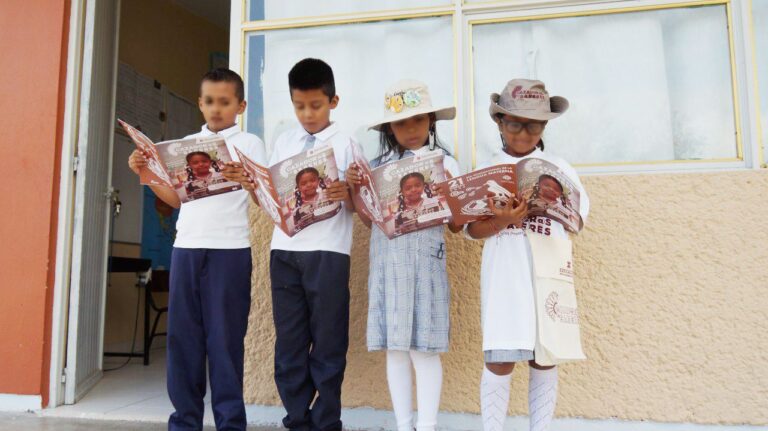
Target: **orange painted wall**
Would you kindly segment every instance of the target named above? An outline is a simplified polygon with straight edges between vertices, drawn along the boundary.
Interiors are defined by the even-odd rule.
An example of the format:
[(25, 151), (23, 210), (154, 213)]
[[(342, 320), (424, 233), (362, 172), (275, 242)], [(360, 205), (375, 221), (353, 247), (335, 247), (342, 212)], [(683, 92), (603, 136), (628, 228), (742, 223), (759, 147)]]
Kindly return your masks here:
[(21, 394), (46, 394), (50, 335), (50, 316), (55, 248), (56, 222), (66, 57), (67, 26), (69, 17), (69, 1), (29, 0), (3, 0), (0, 4), (0, 56), (3, 60), (0, 73), (0, 149), (3, 155), (3, 192), (0, 207), (0, 237), (3, 245), (0, 249), (0, 370), (0, 393)]

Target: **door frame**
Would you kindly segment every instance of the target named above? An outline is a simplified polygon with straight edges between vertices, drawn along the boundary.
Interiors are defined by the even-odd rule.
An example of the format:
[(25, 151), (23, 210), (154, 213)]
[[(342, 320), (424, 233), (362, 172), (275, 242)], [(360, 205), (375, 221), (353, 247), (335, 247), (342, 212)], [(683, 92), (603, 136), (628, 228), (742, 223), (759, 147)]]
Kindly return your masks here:
[[(88, 8), (87, 0), (71, 0), (70, 9), (64, 109), (64, 116), (60, 170), (61, 174), (59, 192), (58, 219), (52, 315), (51, 350), (49, 381), (49, 395), (48, 408), (56, 407), (63, 404), (65, 400), (66, 363), (69, 326), (72, 254), (73, 246), (81, 240), (73, 237), (77, 160), (76, 155), (79, 132), (80, 108), (84, 52), (93, 49), (93, 42), (85, 39), (85, 25), (95, 8)], [(116, 26), (115, 62), (118, 56), (119, 22), (119, 14), (120, 2), (117, 2), (118, 18)], [(112, 93), (116, 92), (116, 80), (113, 80)], [(102, 322), (102, 335), (104, 323)], [(103, 344), (103, 339), (98, 341)]]

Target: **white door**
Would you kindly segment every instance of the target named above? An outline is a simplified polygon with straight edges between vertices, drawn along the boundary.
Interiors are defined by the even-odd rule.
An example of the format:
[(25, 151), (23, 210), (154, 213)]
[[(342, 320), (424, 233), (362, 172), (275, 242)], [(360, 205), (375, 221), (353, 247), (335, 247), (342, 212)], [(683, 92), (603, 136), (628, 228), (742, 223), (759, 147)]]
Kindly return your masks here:
[(71, 270), (65, 377), (65, 404), (75, 403), (97, 383), (102, 375), (104, 311), (106, 288), (106, 269), (111, 205), (110, 201), (111, 155), (115, 124), (114, 111), (119, 5), (119, 0), (85, 0), (85, 20), (77, 139)]

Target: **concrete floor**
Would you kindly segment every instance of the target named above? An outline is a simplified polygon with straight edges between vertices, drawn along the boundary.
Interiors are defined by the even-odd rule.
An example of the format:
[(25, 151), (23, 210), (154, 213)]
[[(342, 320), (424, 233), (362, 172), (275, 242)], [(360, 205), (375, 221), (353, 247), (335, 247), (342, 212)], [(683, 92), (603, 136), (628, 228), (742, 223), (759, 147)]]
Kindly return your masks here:
[[(115, 431), (167, 431), (167, 424), (160, 423), (89, 420), (52, 417), (41, 417), (33, 413), (0, 413), (0, 431), (102, 431), (106, 430)], [(257, 427), (248, 426), (248, 431), (277, 431), (281, 428)], [(215, 427), (205, 427), (205, 431), (214, 431)]]

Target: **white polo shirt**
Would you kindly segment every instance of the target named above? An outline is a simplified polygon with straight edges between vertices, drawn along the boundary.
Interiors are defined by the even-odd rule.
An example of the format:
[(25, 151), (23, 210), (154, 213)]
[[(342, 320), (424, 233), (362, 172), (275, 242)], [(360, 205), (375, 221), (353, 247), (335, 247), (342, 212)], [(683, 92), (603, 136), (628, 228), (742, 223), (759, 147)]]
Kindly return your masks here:
[[(183, 248), (234, 249), (250, 247), (248, 215), (247, 215), (249, 195), (245, 190), (240, 190), (182, 203), (176, 227), (177, 231), (174, 247)], [(267, 160), (265, 146), (262, 140), (255, 135), (241, 131), (238, 125), (219, 131), (218, 135), (223, 136), (234, 161), (240, 161), (233, 147), (237, 148), (257, 163), (265, 164)], [(217, 133), (211, 132), (205, 124), (199, 133), (187, 136), (186, 138), (213, 136)]]
[[(301, 251), (331, 251), (349, 255), (351, 250), (353, 223), (352, 213), (343, 202), (341, 211), (331, 218), (312, 224), (291, 237), (287, 236), (280, 228), (274, 228), (271, 246), (272, 250)], [(342, 132), (335, 123), (331, 123), (328, 127), (315, 135), (314, 147), (330, 144), (333, 148), (339, 174), (340, 182), (345, 180), (344, 173), (353, 159), (350, 145), (358, 145), (351, 137)], [(300, 126), (282, 133), (277, 140), (270, 158), (270, 166), (301, 153), (310, 134)]]

